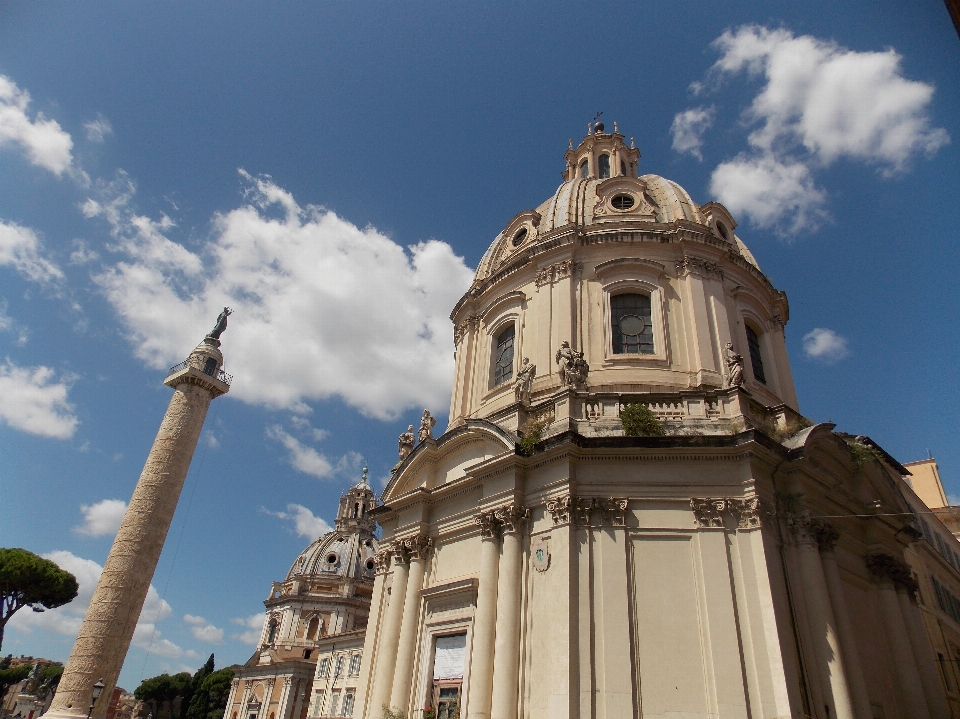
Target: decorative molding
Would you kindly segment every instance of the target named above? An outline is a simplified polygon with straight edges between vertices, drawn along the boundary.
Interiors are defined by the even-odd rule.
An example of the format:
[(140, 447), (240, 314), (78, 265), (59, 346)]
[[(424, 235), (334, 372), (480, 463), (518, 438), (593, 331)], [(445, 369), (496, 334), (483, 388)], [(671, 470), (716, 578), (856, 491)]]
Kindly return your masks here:
[(600, 519), (596, 526), (607, 524), (617, 527), (625, 527), (628, 502), (627, 498), (615, 497), (582, 498), (569, 494), (548, 500), (546, 504), (547, 511), (551, 514), (554, 525), (572, 524), (576, 526), (591, 527), (591, 513), (596, 512), (600, 514)]
[(499, 537), (499, 521), (497, 520), (493, 511), (477, 513), (474, 517), (475, 523), (480, 527), (481, 537), (485, 539), (495, 539)]
[(375, 572), (378, 575), (386, 573), (390, 567), (390, 561), (391, 551), (387, 546), (378, 550), (374, 556)]
[(433, 545), (433, 540), (424, 534), (418, 534), (411, 537), (405, 538), (401, 540), (396, 540), (398, 544), (402, 545), (403, 549), (407, 554), (409, 559), (425, 559)]
[(722, 280), (724, 279), (724, 273), (721, 265), (704, 259), (686, 255), (676, 263), (676, 268), (679, 276), (684, 277), (690, 274), (696, 274), (707, 277), (712, 277)]
[(454, 343), (455, 347), (459, 346), (461, 341), (466, 334), (475, 330), (477, 326), (478, 320), (475, 315), (471, 315), (454, 327)]
[(582, 270), (582, 263), (576, 263), (569, 259), (564, 261), (550, 265), (538, 271), (535, 277), (535, 284), (538, 289), (545, 285), (551, 285), (574, 274), (579, 274)]
[(725, 528), (725, 517), (731, 517), (736, 523), (736, 529), (755, 529), (761, 527), (760, 510), (760, 500), (756, 497), (748, 498), (690, 498), (690, 506), (697, 526), (703, 528)]
[(394, 540), (390, 545), (390, 552), (393, 565), (399, 565), (408, 564), (410, 558), (404, 546), (404, 540)]
[(550, 559), (549, 545), (547, 539), (542, 536), (538, 536), (531, 541), (531, 549), (532, 563), (537, 572), (545, 572), (549, 569)]
[(499, 508), (494, 511), (494, 515), (501, 528), (501, 533), (506, 534), (517, 534), (521, 532), (528, 521), (530, 517), (530, 510), (524, 506), (514, 504)]

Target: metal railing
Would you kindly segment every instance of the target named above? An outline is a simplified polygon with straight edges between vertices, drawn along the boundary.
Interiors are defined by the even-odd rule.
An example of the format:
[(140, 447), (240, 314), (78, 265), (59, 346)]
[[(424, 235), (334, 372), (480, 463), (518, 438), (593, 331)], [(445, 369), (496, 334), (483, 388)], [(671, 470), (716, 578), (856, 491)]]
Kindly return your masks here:
[[(168, 377), (191, 366), (189, 358), (168, 369), (167, 377)], [(234, 376), (227, 373), (222, 369), (219, 369), (216, 374), (216, 379), (230, 387)], [(200, 370), (212, 377), (214, 373)]]

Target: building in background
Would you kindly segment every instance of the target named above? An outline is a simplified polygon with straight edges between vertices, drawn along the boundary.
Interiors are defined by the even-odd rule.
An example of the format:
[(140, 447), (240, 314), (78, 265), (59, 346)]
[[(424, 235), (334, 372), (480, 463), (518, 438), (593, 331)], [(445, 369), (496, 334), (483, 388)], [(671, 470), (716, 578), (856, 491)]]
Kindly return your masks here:
[(918, 543), (914, 508), (905, 497), (907, 469), (868, 438), (837, 433), (830, 422), (814, 425), (800, 414), (783, 335), (790, 308), (737, 235), (735, 218), (719, 203), (697, 205), (677, 183), (638, 171), (639, 150), (599, 122), (575, 149), (571, 141), (560, 188), (538, 208), (518, 213), (495, 239), (479, 264), (473, 284), (453, 310), (456, 359), (449, 427), (434, 440), (426, 413), (415, 449), (403, 451), (374, 516), (383, 529), (354, 717), (381, 719), (388, 710), (409, 717), (491, 719), (667, 717), (866, 719), (942, 719), (951, 715), (950, 680), (929, 640), (930, 616), (918, 604), (911, 552), (941, 573), (954, 570)]
[[(374, 532), (376, 525), (370, 514), (378, 502), (367, 481), (367, 471), (365, 467), (362, 480), (341, 497), (334, 529), (309, 545), (296, 559), (284, 580), (272, 584), (270, 595), (265, 601), (266, 615), (258, 648), (250, 659), (235, 673), (223, 719), (305, 719), (309, 716), (326, 716), (329, 705), (312, 700), (315, 685), (329, 701), (336, 695), (336, 709), (341, 711), (345, 702), (352, 706), (364, 632), (368, 619), (378, 545)], [(340, 671), (332, 677), (331, 666)], [(322, 677), (317, 669), (326, 669)]]

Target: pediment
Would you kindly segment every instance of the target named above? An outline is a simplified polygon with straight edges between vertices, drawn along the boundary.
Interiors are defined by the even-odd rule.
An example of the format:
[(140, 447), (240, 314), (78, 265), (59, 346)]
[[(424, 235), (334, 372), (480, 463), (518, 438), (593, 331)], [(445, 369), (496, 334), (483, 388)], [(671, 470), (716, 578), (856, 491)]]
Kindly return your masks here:
[(386, 504), (417, 490), (430, 490), (465, 477), (471, 468), (495, 457), (514, 452), (517, 438), (507, 431), (492, 423), (484, 420), (467, 420), (466, 423), (447, 432), (436, 440), (420, 443), (406, 460), (402, 463), (385, 488), (380, 501)]

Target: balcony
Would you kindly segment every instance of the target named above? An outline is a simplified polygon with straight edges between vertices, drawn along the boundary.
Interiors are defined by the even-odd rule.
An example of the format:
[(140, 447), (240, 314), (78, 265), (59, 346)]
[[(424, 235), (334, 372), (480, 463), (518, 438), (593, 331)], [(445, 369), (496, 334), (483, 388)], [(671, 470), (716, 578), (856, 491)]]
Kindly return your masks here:
[(170, 368), (167, 375), (169, 377), (192, 366), (199, 371), (209, 376), (214, 378), (225, 385), (230, 386), (232, 382), (233, 376), (227, 373), (222, 369), (218, 369), (215, 373), (191, 364), (189, 358)]

